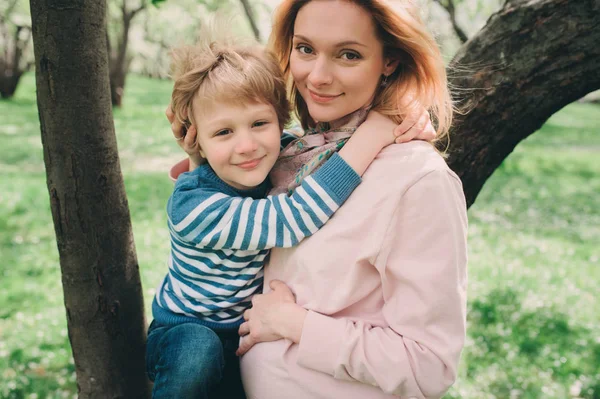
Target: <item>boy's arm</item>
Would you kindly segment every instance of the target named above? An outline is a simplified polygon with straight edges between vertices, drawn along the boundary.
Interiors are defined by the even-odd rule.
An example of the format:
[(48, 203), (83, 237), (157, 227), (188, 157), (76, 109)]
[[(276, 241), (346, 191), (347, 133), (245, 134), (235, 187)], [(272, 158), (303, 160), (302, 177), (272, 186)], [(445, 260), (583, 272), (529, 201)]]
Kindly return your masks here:
[(360, 182), (360, 177), (382, 148), (392, 143), (395, 138), (393, 131), (397, 126), (390, 119), (375, 112), (371, 112), (368, 118), (357, 130), (343, 148), (314, 173), (306, 178), (290, 197), (284, 194), (261, 199), (233, 197), (220, 193), (213, 193), (207, 197), (204, 189), (184, 184), (180, 184), (169, 202), (169, 225), (172, 233), (185, 241), (204, 248), (250, 250), (267, 249), (275, 247), (290, 247), (316, 232), (345, 201)]
[(217, 192), (210, 193), (194, 184), (186, 184), (188, 177), (181, 178), (168, 204), (169, 227), (174, 238), (203, 248), (222, 249), (254, 250), (294, 246), (304, 238), (313, 234), (325, 223), (360, 183), (360, 177), (338, 154), (334, 154), (320, 169), (306, 178), (290, 197), (283, 194), (260, 199), (233, 197)]
[(397, 126), (392, 120), (375, 111), (371, 111), (364, 123), (360, 125), (345, 145), (340, 149), (339, 154), (361, 177), (370, 164), (381, 150), (388, 145), (393, 143), (396, 138), (394, 134), (394, 130)]

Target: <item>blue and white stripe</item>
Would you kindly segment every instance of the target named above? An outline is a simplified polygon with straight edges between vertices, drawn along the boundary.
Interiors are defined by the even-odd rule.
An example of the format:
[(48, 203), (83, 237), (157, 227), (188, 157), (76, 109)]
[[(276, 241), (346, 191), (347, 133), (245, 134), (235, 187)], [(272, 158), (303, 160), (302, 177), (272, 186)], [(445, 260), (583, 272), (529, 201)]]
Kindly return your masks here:
[(250, 304), (251, 297), (261, 289), (263, 280), (263, 265), (269, 249), (275, 247), (290, 247), (316, 232), (332, 215), (347, 198), (360, 181), (360, 177), (336, 154), (311, 176), (307, 177), (289, 198), (285, 194), (256, 199), (248, 197), (243, 198), (231, 188), (223, 193), (223, 184), (206, 165), (179, 178), (168, 205), (168, 223), (171, 241), (171, 251), (168, 262), (169, 272), (157, 289), (155, 305), (174, 314), (195, 318), (215, 324), (228, 324), (238, 322)]

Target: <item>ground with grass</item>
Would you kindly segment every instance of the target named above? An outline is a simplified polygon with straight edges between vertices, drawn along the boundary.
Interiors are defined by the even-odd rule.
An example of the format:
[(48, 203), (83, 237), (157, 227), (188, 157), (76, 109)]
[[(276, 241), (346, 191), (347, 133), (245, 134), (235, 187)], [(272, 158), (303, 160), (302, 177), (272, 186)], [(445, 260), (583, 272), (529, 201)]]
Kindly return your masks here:
[[(458, 380), (447, 398), (600, 398), (600, 282), (600, 105), (572, 104), (551, 118), (541, 130), (522, 143), (489, 180), (469, 213), (469, 333)], [(74, 369), (67, 334), (57, 253), (46, 185), (33, 78), (31, 74), (26, 76), (14, 100), (0, 102), (0, 249), (0, 398), (59, 398), (76, 396)], [(170, 83), (130, 76), (123, 109), (115, 111), (115, 123), (145, 295), (147, 318), (155, 286), (165, 273), (168, 242), (164, 207), (173, 185), (166, 176), (167, 167), (181, 156), (169, 130), (163, 112), (170, 93)]]

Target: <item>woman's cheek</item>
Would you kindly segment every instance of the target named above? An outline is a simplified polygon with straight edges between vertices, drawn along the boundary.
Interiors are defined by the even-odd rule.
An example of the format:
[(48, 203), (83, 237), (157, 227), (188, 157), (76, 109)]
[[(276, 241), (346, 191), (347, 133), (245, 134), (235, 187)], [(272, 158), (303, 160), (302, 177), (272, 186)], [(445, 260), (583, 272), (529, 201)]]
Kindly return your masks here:
[(290, 70), (293, 79), (297, 86), (301, 86), (303, 81), (304, 81), (310, 72), (310, 64), (307, 62), (302, 60), (293, 52), (290, 58)]

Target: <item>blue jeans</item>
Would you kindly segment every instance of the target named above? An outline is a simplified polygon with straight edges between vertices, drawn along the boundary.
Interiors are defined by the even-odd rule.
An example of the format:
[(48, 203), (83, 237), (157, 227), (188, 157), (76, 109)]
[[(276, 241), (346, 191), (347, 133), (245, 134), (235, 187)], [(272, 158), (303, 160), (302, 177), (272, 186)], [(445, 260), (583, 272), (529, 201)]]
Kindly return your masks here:
[(171, 326), (161, 325), (153, 321), (150, 326), (148, 332), (146, 362), (147, 373), (150, 380), (154, 381), (153, 398), (200, 399), (210, 398), (245, 399), (239, 371), (239, 360), (235, 354), (239, 343), (239, 337), (236, 330), (223, 332), (216, 332), (209, 328), (199, 324), (187, 323)]

